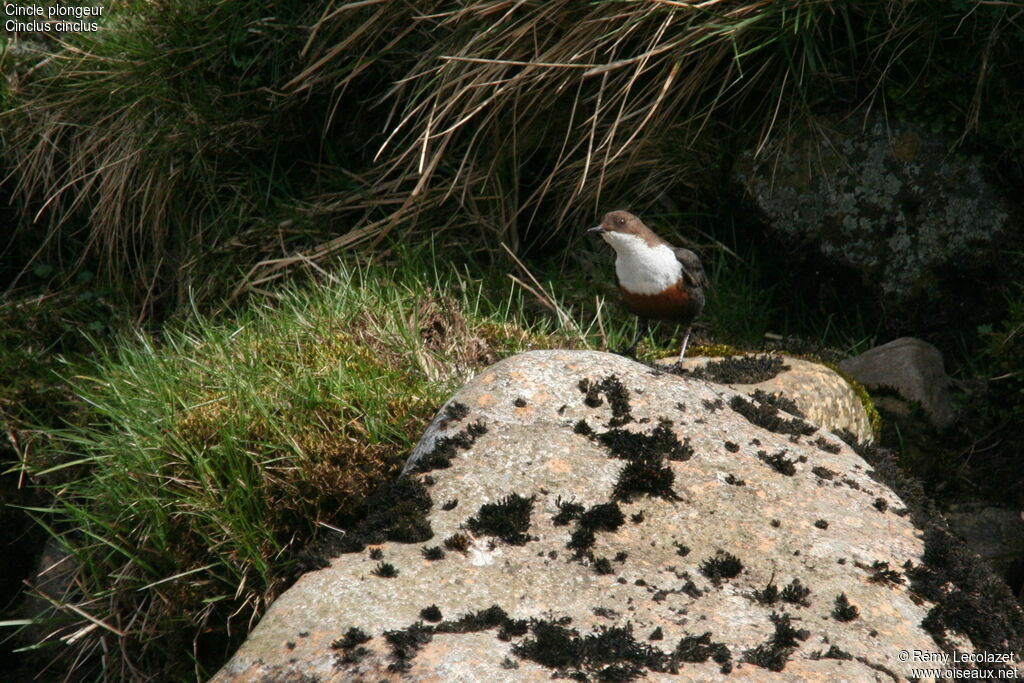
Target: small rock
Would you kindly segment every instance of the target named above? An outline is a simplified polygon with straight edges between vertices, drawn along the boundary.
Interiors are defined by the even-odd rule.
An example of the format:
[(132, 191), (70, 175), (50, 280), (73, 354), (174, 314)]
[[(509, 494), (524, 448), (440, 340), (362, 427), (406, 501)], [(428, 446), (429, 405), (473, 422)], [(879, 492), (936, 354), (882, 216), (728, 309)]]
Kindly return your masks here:
[(909, 401), (918, 401), (937, 427), (946, 427), (954, 421), (954, 415), (949, 388), (950, 379), (945, 372), (941, 352), (934, 346), (922, 340), (910, 337), (903, 337), (871, 349), (859, 355), (842, 361), (839, 365), (841, 369), (869, 389), (890, 388)]

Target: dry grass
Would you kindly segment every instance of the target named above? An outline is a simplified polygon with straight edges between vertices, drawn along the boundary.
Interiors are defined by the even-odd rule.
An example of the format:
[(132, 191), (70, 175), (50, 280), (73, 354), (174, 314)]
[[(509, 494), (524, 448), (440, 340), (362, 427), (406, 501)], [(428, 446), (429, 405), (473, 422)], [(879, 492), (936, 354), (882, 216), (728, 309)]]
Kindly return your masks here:
[[(248, 272), (229, 298), (258, 289), (292, 269), (326, 261), (342, 250), (376, 248), (394, 230), (411, 240), (450, 229), (486, 249), (503, 242), (518, 253), (523, 242), (578, 228), (615, 203), (643, 211), (690, 186), (712, 184), (721, 157), (738, 139), (758, 147), (814, 108), (829, 107), (838, 87), (870, 103), (907, 52), (939, 39), (940, 9), (911, 3), (737, 0), (605, 2), (480, 0), (461, 4), (392, 2), (304, 3), (282, 0), (272, 3), (205, 2), (200, 10), (137, 4), (97, 38), (68, 44), (14, 90), (22, 105), (6, 114), (12, 171), (6, 183), (31, 220), (47, 228), (39, 254), (66, 246), (80, 229), (83, 243), (71, 251), (83, 258), (101, 258), (107, 274), (143, 283), (145, 298), (215, 290), (210, 263), (246, 264)], [(993, 22), (993, 39), (1013, 21)]]

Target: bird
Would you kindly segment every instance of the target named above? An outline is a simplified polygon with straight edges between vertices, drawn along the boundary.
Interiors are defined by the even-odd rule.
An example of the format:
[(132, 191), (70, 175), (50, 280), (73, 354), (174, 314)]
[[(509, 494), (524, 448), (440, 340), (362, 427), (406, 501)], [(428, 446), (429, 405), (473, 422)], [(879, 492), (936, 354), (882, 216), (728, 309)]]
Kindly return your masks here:
[(657, 235), (636, 216), (623, 209), (605, 213), (599, 225), (589, 229), (588, 233), (598, 233), (616, 252), (615, 269), (618, 285), (626, 307), (641, 319), (642, 323), (636, 337), (624, 353), (634, 356), (639, 339), (647, 332), (652, 320), (676, 323), (685, 326), (681, 350), (675, 368), (681, 367), (694, 321), (703, 312), (707, 279), (700, 259), (693, 251), (673, 246)]

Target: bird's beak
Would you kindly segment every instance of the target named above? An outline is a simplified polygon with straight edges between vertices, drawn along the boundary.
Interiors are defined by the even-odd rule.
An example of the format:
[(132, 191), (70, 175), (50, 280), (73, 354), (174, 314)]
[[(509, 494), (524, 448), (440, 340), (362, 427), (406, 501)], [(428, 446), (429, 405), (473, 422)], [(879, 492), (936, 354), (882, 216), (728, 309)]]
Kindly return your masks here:
[(604, 232), (604, 227), (600, 225), (589, 228), (586, 232), (589, 233)]

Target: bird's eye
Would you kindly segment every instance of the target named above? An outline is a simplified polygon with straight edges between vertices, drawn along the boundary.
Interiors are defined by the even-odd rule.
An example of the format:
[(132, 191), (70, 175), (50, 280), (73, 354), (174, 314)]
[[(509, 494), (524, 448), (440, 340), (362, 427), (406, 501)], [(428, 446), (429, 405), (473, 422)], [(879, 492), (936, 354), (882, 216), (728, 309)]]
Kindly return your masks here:
[(620, 225), (624, 225), (625, 221), (625, 219), (621, 217), (617, 217), (619, 218), (616, 218), (616, 224)]

